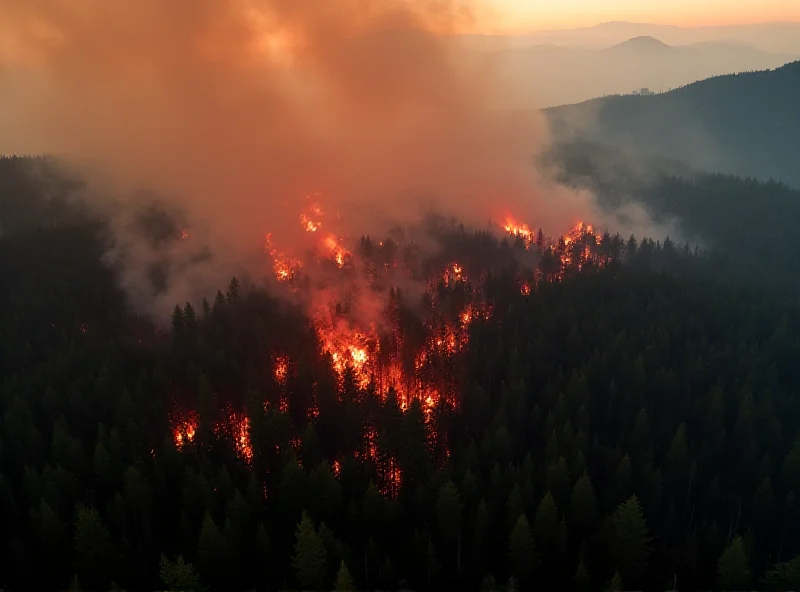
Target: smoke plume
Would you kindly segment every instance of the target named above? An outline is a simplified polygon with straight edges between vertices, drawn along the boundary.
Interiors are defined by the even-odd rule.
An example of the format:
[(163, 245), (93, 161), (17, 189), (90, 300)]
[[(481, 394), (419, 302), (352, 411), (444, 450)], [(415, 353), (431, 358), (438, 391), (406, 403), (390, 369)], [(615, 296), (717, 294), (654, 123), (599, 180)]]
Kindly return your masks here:
[[(336, 211), (345, 230), (354, 234), (377, 233), (431, 209), (479, 224), (511, 214), (547, 230), (560, 231), (582, 218), (599, 218), (591, 199), (550, 182), (535, 171), (534, 160), (547, 144), (547, 131), (537, 111), (510, 112), (494, 109), (490, 99), (495, 83), (490, 62), (462, 61), (448, 37), (473, 25), (484, 12), (462, 0), (5, 0), (0, 3), (0, 152), (57, 154), (84, 168), (104, 195), (134, 195), (133, 189), (151, 188), (183, 210), (195, 235), (201, 235), (214, 254), (202, 271), (188, 263), (203, 258), (186, 250), (170, 253), (187, 271), (172, 283), (164, 304), (188, 297), (195, 286), (231, 276), (231, 262), (247, 267), (247, 252), (260, 248), (266, 231), (286, 245), (303, 232), (297, 220), (303, 192), (323, 192), (327, 211)], [(127, 234), (131, 221), (123, 215), (115, 217), (119, 248), (127, 258), (126, 288), (134, 292), (144, 279), (142, 265), (155, 251)], [(181, 241), (171, 249), (187, 249)]]

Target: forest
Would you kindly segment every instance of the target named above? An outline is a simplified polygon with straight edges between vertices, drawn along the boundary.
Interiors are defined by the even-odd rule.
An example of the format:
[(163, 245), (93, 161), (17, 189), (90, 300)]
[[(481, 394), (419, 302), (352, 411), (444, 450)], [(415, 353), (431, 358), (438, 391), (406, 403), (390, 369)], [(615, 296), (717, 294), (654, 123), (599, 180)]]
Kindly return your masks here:
[(635, 95), (612, 96), (546, 110), (557, 139), (564, 141), (579, 139), (627, 149), (641, 155), (679, 160), (691, 164), (703, 171), (749, 176), (765, 181), (772, 179), (781, 180), (795, 187), (800, 186), (800, 176), (794, 163), (800, 144), (797, 133), (798, 115), (794, 107), (800, 99), (800, 61), (794, 61), (776, 69), (715, 76), (663, 93), (649, 96)]
[[(233, 278), (210, 300), (176, 303), (169, 327), (134, 311), (103, 258), (108, 238), (104, 222), (59, 199), (80, 183), (28, 174), (30, 161), (0, 159), (0, 307), (0, 415), (0, 585), (9, 590), (535, 590), (783, 590), (800, 588), (800, 434), (800, 367), (800, 313), (792, 296), (767, 281), (734, 282), (719, 257), (735, 258), (737, 252), (697, 250), (671, 242), (581, 231), (543, 247), (544, 237), (515, 228), (505, 237), (450, 224), (434, 228), (449, 261), (455, 253), (463, 264), (434, 277), (422, 297), (392, 289), (385, 300), (395, 334), (382, 335), (373, 371), (337, 358), (303, 309), (248, 278)], [(386, 242), (363, 236), (350, 256), (364, 266), (391, 258)], [(755, 241), (770, 232), (755, 217), (749, 230)], [(392, 381), (392, 361), (413, 379)], [(676, 181), (671, 193), (689, 192), (694, 183)], [(748, 182), (723, 178), (713, 181), (747, 188)]]

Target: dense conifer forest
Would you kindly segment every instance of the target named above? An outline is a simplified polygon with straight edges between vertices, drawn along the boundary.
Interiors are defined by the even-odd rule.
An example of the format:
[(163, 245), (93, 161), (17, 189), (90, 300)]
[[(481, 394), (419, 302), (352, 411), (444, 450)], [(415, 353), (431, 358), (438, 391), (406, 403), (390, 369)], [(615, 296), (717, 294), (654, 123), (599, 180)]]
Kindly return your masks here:
[[(742, 225), (758, 262), (783, 252), (782, 277), (791, 277), (792, 236), (776, 235), (757, 217), (721, 226), (717, 251), (696, 252), (667, 241), (605, 235), (592, 243), (593, 256), (557, 272), (547, 255), (537, 261), (540, 280), (520, 290), (520, 238), (492, 236), (455, 227), (446, 238), (464, 252), (492, 253), (507, 264), (485, 275), (480, 302), (491, 314), (474, 316), (456, 353), (427, 361), (453, 395), (431, 404), (359, 379), (350, 366), (338, 375), (334, 358), (324, 352), (302, 309), (244, 279), (235, 278), (210, 300), (176, 303), (170, 327), (134, 312), (102, 257), (109, 240), (103, 223), (60, 199), (78, 184), (30, 174), (31, 161), (0, 159), (0, 345), (0, 584), (10, 590), (391, 590), (612, 590), (797, 589), (800, 584), (800, 366), (800, 314), (793, 299), (763, 280), (736, 283), (718, 261), (740, 257), (721, 237)], [(715, 186), (782, 196), (786, 189), (725, 178), (674, 180), (668, 191), (698, 230), (710, 226), (711, 205), (701, 207), (691, 196)], [(426, 297), (456, 319), (477, 291), (462, 278), (438, 281)], [(393, 291), (389, 302), (405, 337), (421, 331), (413, 296)], [(366, 258), (374, 246), (365, 236), (360, 253)], [(761, 240), (773, 240), (767, 253), (759, 250)]]

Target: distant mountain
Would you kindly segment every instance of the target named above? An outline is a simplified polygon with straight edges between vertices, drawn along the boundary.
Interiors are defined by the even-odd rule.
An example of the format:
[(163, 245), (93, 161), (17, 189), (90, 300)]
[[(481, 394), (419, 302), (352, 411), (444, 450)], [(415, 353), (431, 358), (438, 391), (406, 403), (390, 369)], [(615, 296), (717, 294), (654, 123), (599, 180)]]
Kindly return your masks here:
[(547, 44), (598, 49), (621, 43), (634, 37), (647, 36), (658, 39), (670, 45), (682, 45), (714, 41), (723, 41), (749, 45), (767, 52), (800, 54), (800, 23), (763, 23), (743, 25), (696, 27), (681, 27), (677, 26), (627, 22), (604, 22), (596, 26), (561, 30), (544, 30), (522, 35), (470, 35), (470, 43), (486, 47), (503, 48)]
[(645, 52), (666, 52), (670, 50), (670, 46), (663, 42), (650, 36), (637, 36), (607, 49), (608, 52), (634, 52), (638, 53)]
[(582, 101), (590, 98), (614, 94), (625, 94), (644, 88), (657, 92), (664, 91), (713, 76), (746, 71), (776, 68), (798, 58), (794, 55), (767, 53), (751, 46), (730, 42), (712, 42), (673, 46), (651, 36), (638, 36), (599, 50), (551, 45), (514, 45), (505, 48), (479, 49), (471, 42), (461, 48), (464, 63), (478, 63), (496, 75), (495, 85), (498, 108), (539, 108)]
[(800, 168), (797, 163), (800, 155), (800, 68), (800, 61), (776, 69), (710, 78), (666, 93), (650, 96), (615, 96), (545, 110), (557, 140), (577, 140), (602, 143), (644, 156), (680, 160), (703, 170), (767, 179), (773, 178), (800, 188)]

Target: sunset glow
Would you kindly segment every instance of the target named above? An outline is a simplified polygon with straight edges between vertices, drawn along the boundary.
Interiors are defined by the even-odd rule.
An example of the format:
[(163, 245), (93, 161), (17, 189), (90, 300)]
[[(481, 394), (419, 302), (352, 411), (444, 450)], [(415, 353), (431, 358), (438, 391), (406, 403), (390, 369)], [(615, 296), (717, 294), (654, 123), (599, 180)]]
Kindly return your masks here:
[(593, 26), (603, 22), (621, 21), (669, 24), (688, 27), (697, 26), (719, 26), (782, 21), (800, 21), (800, 4), (794, 0), (764, 0), (760, 2), (731, 2), (727, 0), (708, 0), (700, 3), (690, 0), (654, 0), (647, 2), (632, 0), (563, 0), (559, 2), (527, 2), (523, 0), (490, 0), (487, 7), (492, 16), (493, 30), (484, 32), (507, 32), (519, 33), (550, 29), (561, 29)]

